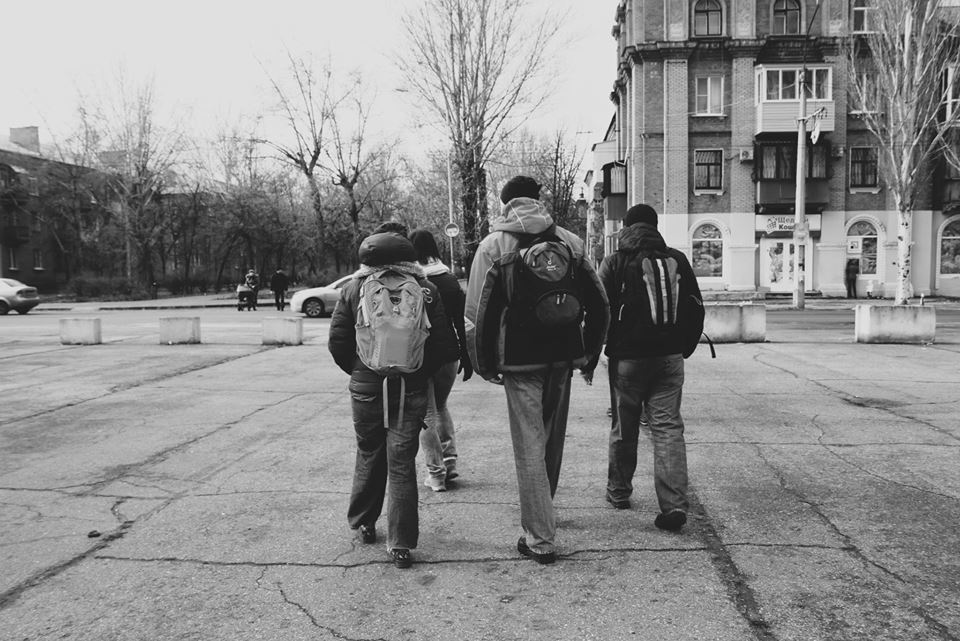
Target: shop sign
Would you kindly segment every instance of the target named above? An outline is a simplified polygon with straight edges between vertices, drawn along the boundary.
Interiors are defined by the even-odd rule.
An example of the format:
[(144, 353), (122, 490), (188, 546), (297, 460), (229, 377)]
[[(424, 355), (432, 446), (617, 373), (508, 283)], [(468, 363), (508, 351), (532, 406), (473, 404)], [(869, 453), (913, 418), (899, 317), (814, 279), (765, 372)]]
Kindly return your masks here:
[[(770, 234), (778, 232), (793, 232), (795, 224), (795, 219), (793, 215), (766, 215), (762, 214), (756, 216), (756, 231), (763, 232)], [(807, 227), (808, 231), (820, 231), (821, 225), (821, 214), (810, 214), (806, 216)]]

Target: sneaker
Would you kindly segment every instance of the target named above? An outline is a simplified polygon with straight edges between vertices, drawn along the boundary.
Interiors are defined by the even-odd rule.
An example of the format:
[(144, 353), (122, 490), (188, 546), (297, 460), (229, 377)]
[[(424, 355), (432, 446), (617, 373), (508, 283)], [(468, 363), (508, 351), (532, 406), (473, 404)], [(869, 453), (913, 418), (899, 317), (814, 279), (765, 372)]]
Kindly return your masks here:
[(366, 544), (371, 544), (376, 542), (377, 538), (375, 527), (372, 525), (360, 525), (358, 529), (362, 542)]
[(451, 458), (444, 459), (444, 463), (446, 468), (446, 480), (452, 480), (458, 478), (459, 474), (456, 470), (456, 458)]
[(608, 495), (606, 499), (612, 506), (618, 510), (625, 510), (631, 508), (631, 503), (629, 499), (614, 499)]
[(395, 565), (398, 569), (406, 569), (412, 567), (412, 559), (410, 550), (402, 548), (395, 548), (390, 551)]
[(446, 491), (445, 483), (443, 479), (428, 475), (424, 481), (424, 485), (429, 488), (434, 492), (442, 492)]
[(525, 537), (519, 537), (517, 544), (517, 550), (522, 555), (534, 559), (540, 564), (552, 564), (556, 561), (556, 556), (555, 552), (541, 553), (536, 553), (528, 547)]
[(659, 514), (655, 519), (654, 523), (657, 528), (672, 532), (679, 532), (687, 520), (686, 513), (681, 510), (673, 510), (665, 514)]

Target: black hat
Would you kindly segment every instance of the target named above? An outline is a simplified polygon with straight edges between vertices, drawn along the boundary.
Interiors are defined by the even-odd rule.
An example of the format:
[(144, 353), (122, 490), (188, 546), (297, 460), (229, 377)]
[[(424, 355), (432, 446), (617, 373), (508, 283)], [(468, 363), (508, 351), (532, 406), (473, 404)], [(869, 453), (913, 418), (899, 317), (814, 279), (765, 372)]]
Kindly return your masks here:
[(415, 262), (417, 258), (417, 253), (412, 243), (406, 238), (396, 233), (390, 232), (371, 234), (362, 241), (358, 251), (358, 256), (361, 263), (368, 266), (379, 266), (402, 262)]
[(526, 176), (516, 176), (508, 181), (504, 186), (500, 195), (500, 200), (504, 204), (517, 197), (524, 197), (539, 200), (539, 194), (541, 187), (534, 179)]
[(638, 204), (628, 209), (623, 221), (624, 226), (630, 226), (636, 223), (645, 223), (655, 227), (657, 226), (658, 218), (657, 212), (650, 206), (645, 204)]

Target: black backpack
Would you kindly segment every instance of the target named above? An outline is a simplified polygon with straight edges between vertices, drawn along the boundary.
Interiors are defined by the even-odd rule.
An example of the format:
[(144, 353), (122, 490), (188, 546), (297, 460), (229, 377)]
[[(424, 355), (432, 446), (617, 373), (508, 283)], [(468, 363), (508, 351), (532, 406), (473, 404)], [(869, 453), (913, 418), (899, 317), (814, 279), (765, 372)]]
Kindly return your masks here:
[(662, 250), (645, 250), (627, 253), (619, 276), (620, 290), (620, 307), (614, 311), (616, 321), (640, 331), (669, 332), (674, 328), (679, 333), (683, 357), (687, 358), (693, 354), (699, 343), (702, 334), (710, 346), (712, 357), (716, 357), (712, 341), (703, 333), (705, 316), (705, 310), (701, 299), (691, 293), (681, 297), (679, 262), (669, 252)]
[(556, 235), (553, 225), (541, 235), (524, 234), (520, 236), (519, 253), (510, 304), (520, 322), (529, 328), (541, 328), (547, 332), (579, 325), (583, 319), (583, 290), (578, 274), (577, 261), (571, 247)]

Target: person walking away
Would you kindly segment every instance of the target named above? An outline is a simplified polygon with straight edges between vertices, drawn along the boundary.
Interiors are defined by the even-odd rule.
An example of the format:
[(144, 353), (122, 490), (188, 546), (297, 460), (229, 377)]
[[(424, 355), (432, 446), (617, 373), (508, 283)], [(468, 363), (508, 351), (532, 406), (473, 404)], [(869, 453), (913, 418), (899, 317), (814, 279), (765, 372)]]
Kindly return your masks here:
[(859, 260), (854, 258), (855, 259), (848, 259), (845, 268), (845, 275), (846, 295), (848, 299), (857, 299), (857, 280), (860, 272), (859, 265)]
[(251, 267), (245, 276), (244, 283), (251, 290), (250, 299), (252, 302), (252, 309), (256, 311), (257, 307), (259, 286), (259, 276), (255, 270)]
[(286, 291), (289, 286), (289, 279), (282, 269), (279, 267), (271, 277), (270, 283), (270, 287), (274, 294), (275, 304), (277, 310), (282, 312), (285, 308), (285, 297)]
[(445, 312), (458, 341), (459, 349), (446, 355), (444, 363), (428, 382), (428, 403), (424, 428), (420, 433), (420, 444), (426, 462), (427, 474), (424, 484), (435, 492), (446, 491), (448, 482), (458, 477), (457, 466), (457, 453), (454, 425), (447, 401), (458, 373), (463, 371), (463, 382), (469, 381), (473, 372), (466, 350), (466, 337), (463, 317), (465, 302), (465, 295), (458, 280), (441, 260), (439, 250), (433, 233), (426, 229), (417, 229), (410, 234), (410, 239), (417, 253), (417, 260), (429, 280), (437, 287)]
[(681, 251), (668, 247), (657, 229), (657, 213), (651, 206), (640, 204), (629, 208), (618, 236), (618, 250), (607, 256), (600, 266), (600, 278), (610, 302), (612, 318), (606, 345), (613, 411), (609, 444), (606, 498), (616, 509), (629, 509), (637, 460), (638, 439), (641, 416), (645, 411), (654, 447), (654, 485), (660, 512), (654, 521), (657, 528), (678, 532), (686, 522), (689, 505), (687, 496), (688, 480), (683, 420), (680, 411), (684, 374), (684, 359), (694, 352), (703, 328), (703, 303), (698, 283), (687, 258)]
[(435, 286), (427, 280), (416, 260), (416, 252), (408, 239), (396, 233), (379, 233), (365, 238), (359, 247), (360, 268), (343, 287), (330, 324), (328, 348), (338, 366), (351, 376), (349, 386), (357, 445), (354, 475), (347, 516), (349, 526), (358, 532), (363, 543), (377, 542), (376, 523), (382, 512), (385, 496), (389, 489), (387, 547), (397, 568), (409, 568), (412, 563), (411, 550), (417, 548), (419, 533), (417, 479), (415, 464), (419, 433), (427, 408), (427, 382), (456, 343)]
[(556, 225), (539, 197), (540, 187), (533, 178), (518, 176), (507, 181), (500, 195), (503, 213), (492, 222), (492, 232), (480, 242), (470, 270), (465, 313), (468, 351), (475, 371), (486, 380), (504, 386), (518, 482), (522, 535), (517, 542), (518, 552), (544, 565), (555, 562), (556, 519), (552, 500), (557, 490), (566, 430), (573, 367), (581, 368), (586, 376), (588, 363), (595, 367), (610, 317), (606, 297), (593, 266), (584, 257), (584, 245), (576, 235)]

